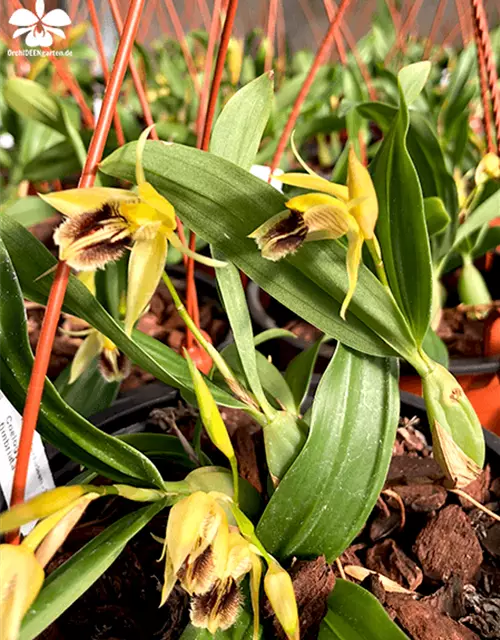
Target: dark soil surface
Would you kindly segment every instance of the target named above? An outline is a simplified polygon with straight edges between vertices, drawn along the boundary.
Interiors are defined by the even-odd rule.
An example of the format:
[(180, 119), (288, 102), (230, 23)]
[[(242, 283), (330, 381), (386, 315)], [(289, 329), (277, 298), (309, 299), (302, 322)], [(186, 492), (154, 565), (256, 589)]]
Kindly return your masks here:
[[(322, 557), (312, 561), (295, 561), (288, 567), (293, 579), (301, 620), (301, 639), (317, 639), (319, 624), (326, 610), (326, 600), (335, 583), (335, 576), (358, 581), (349, 575), (358, 566), (372, 571), (361, 583), (382, 602), (390, 615), (412, 640), (471, 640), (500, 638), (500, 524), (466, 500), (444, 488), (442, 474), (416, 421), (402, 419), (386, 484), (364, 529), (336, 563), (328, 565)], [(39, 638), (53, 640), (65, 639), (82, 640), (174, 639), (180, 636), (189, 619), (188, 601), (181, 589), (176, 589), (165, 607), (158, 609), (164, 563), (157, 563), (162, 547), (150, 534), (165, 537), (167, 512), (155, 518), (126, 548), (123, 554), (99, 580)], [(223, 416), (235, 445), (241, 474), (260, 492), (265, 493), (266, 471), (259, 462), (265, 459), (261, 430), (247, 415), (235, 410), (223, 409)], [(130, 504), (117, 498), (101, 500), (93, 504), (48, 568), (49, 573), (117, 518), (131, 508)], [(177, 427), (190, 440), (197, 413), (180, 402), (177, 407), (153, 410), (150, 425), (174, 434)], [(479, 479), (466, 488), (466, 493), (495, 512), (500, 512), (500, 478), (487, 467)], [(266, 637), (284, 638), (264, 596), (261, 605)], [(217, 465), (223, 463), (205, 436), (202, 447)], [(407, 592), (400, 593), (381, 583), (380, 576), (387, 577)], [(182, 478), (185, 472), (175, 472), (171, 479)]]
[[(485, 331), (487, 323), (491, 321), (490, 317), (483, 319), (472, 319), (468, 317), (466, 312), (459, 307), (454, 308), (444, 309), (439, 326), (437, 329), (437, 333), (447, 346), (450, 356), (467, 357), (473, 357), (475, 358), (484, 356), (484, 341)], [(498, 311), (494, 310), (490, 313), (497, 315)]]

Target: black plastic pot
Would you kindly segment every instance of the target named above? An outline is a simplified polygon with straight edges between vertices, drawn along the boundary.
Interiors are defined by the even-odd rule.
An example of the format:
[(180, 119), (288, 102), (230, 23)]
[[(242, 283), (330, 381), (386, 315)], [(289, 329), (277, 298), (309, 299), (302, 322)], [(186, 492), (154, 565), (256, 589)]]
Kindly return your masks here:
[[(488, 374), (500, 373), (500, 357), (464, 358), (455, 357), (450, 359), (449, 369), (455, 376), (470, 375), (478, 376)], [(271, 355), (276, 366), (283, 370), (296, 355), (311, 345), (300, 338), (283, 337), (278, 341), (265, 343), (266, 355)], [(256, 327), (260, 330), (272, 329), (280, 327), (266, 309), (262, 300), (262, 296), (268, 296), (256, 283), (250, 282), (247, 288), (247, 300), (252, 319)], [(316, 372), (323, 372), (334, 353), (334, 345), (326, 344), (320, 347), (319, 356), (316, 368)], [(401, 361), (401, 376), (417, 375), (414, 369), (407, 362)], [(272, 300), (273, 307), (291, 318), (295, 317), (292, 313), (279, 303)]]

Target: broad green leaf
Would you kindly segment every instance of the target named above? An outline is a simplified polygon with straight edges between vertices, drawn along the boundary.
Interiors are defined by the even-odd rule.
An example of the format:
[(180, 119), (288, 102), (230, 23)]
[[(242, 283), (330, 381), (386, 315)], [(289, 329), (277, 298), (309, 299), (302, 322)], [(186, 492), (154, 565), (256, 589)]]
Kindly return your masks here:
[(4, 83), (3, 93), (5, 100), (10, 107), (19, 114), (26, 118), (35, 120), (64, 134), (65, 134), (65, 124), (61, 121), (59, 105), (56, 98), (44, 87), (36, 82), (24, 78), (16, 77), (8, 80)]
[(48, 576), (40, 593), (23, 620), (20, 636), (20, 640), (33, 640), (55, 620), (89, 588), (111, 565), (121, 553), (129, 541), (158, 513), (166, 506), (166, 501), (158, 501), (123, 517), (98, 535)]
[[(41, 435), (73, 459), (94, 470), (101, 471), (113, 479), (151, 484), (162, 487), (163, 481), (155, 466), (144, 456), (129, 446), (102, 432), (94, 427), (65, 403), (50, 382), (46, 380), (38, 425)], [(24, 404), (24, 398), (32, 370), (33, 358), (28, 339), (22, 295), (17, 278), (8, 254), (2, 241), (0, 239), (0, 274), (2, 297), (2, 304), (0, 308), (0, 351), (4, 365), (2, 369), (2, 384), (8, 397), (21, 412)], [(9, 391), (15, 393), (13, 398)]]
[(46, 203), (36, 196), (28, 196), (24, 198), (20, 198), (6, 207), (1, 211), (0, 215), (7, 215), (12, 217), (21, 224), (26, 227), (37, 224), (55, 215), (54, 210)]
[(414, 336), (418, 343), (422, 342), (429, 326), (432, 292), (432, 283), (430, 249), (424, 213), (422, 193), (417, 173), (406, 146), (406, 140), (409, 123), (409, 116), (403, 93), (400, 91), (400, 106), (398, 114), (385, 138), (372, 167), (372, 171), (379, 204), (379, 215), (376, 231), (382, 250), (383, 259), (390, 286), (395, 298), (410, 324)]
[(446, 135), (449, 137), (453, 134), (455, 123), (460, 119), (464, 111), (468, 110), (470, 101), (474, 94), (475, 90), (474, 84), (477, 77), (475, 66), (476, 66), (476, 55), (475, 46), (472, 44), (461, 52), (456, 66), (452, 73), (449, 85), (447, 89), (447, 94), (440, 113), (440, 119), (443, 123)]
[[(67, 141), (63, 141), (56, 144), (45, 149), (34, 157), (24, 166), (23, 173), (23, 178), (34, 182), (55, 180), (61, 176), (70, 176), (77, 175), (81, 168), (80, 162), (76, 156), (73, 148)], [(41, 202), (42, 199), (36, 198)]]
[(431, 68), (431, 63), (428, 61), (423, 61), (421, 62), (415, 63), (402, 68), (398, 75), (399, 83), (402, 91), (404, 95), (405, 101), (408, 106), (415, 101), (422, 91), (428, 79)]
[(273, 82), (271, 74), (267, 73), (252, 81), (241, 89), (228, 101), (219, 117), (215, 123), (210, 143), (210, 151), (214, 154), (233, 162), (248, 171), (254, 162), (264, 130), (271, 112), (273, 96)]
[(429, 236), (432, 236), (443, 231), (450, 223), (451, 219), (446, 209), (445, 209), (443, 201), (438, 197), (428, 197), (423, 200), (424, 206), (424, 211), (427, 228)]
[[(105, 335), (109, 337), (129, 359), (151, 373), (159, 380), (176, 388), (193, 388), (186, 361), (178, 354), (157, 340), (138, 331), (134, 331), (132, 339), (127, 336), (117, 321), (112, 318), (83, 284), (71, 275), (65, 298), (64, 310), (85, 320)], [(42, 274), (53, 267), (56, 261), (47, 249), (29, 232), (9, 217), (0, 216), (0, 237), (4, 242), (17, 274), (24, 296), (31, 300), (45, 304), (53, 277), (53, 274), (36, 280)], [(245, 406), (230, 395), (209, 383), (210, 388), (219, 404), (241, 408)], [(30, 260), (26, 260), (26, 255), (30, 255)]]
[(328, 599), (328, 607), (326, 615), (321, 623), (318, 640), (409, 640), (405, 633), (393, 622), (378, 600), (369, 592), (356, 584), (342, 579), (337, 579), (333, 590)]
[[(273, 96), (273, 87), (272, 74), (267, 73), (261, 76), (237, 92), (227, 103), (217, 121), (211, 136), (210, 149), (214, 154), (233, 162), (244, 169), (250, 169), (253, 163), (266, 125), (270, 115)], [(217, 283), (229, 321), (244, 374), (254, 395), (266, 414), (273, 413), (263, 390), (258, 373), (253, 337), (252, 324), (239, 271), (234, 265), (228, 264), (226, 268), (216, 270)], [(212, 251), (213, 255), (222, 260), (226, 259), (220, 252)]]
[[(246, 238), (251, 231), (284, 208), (284, 198), (274, 188), (232, 164), (216, 156), (178, 145), (165, 145), (154, 142), (146, 142), (143, 161), (147, 179), (171, 201), (180, 217), (198, 234), (204, 238), (280, 302), (327, 334), (361, 351), (376, 355), (412, 354), (414, 350), (414, 343), (406, 323), (394, 302), (373, 274), (365, 267), (361, 268), (356, 292), (350, 306), (347, 323), (340, 318), (340, 308), (347, 289), (346, 248), (335, 241), (314, 242), (303, 247), (293, 256), (275, 263), (261, 257), (253, 240)], [(132, 181), (135, 173), (135, 144), (131, 143), (116, 151), (100, 165), (104, 172)]]
[(313, 345), (299, 353), (290, 363), (287, 368), (285, 374), (285, 379), (292, 392), (297, 412), (300, 408), (307, 394), (315, 366), (318, 355), (323, 339), (319, 339)]
[(98, 368), (98, 360), (94, 359), (83, 373), (71, 384), (69, 384), (70, 372), (70, 366), (66, 367), (64, 371), (59, 375), (54, 384), (58, 392), (66, 403), (81, 415), (87, 418), (109, 407), (116, 398), (120, 384), (119, 382), (109, 382), (104, 379)]
[(365, 356), (339, 345), (319, 385), (313, 405), (309, 436), (300, 454), (275, 491), (258, 525), (257, 534), (267, 550), (281, 558), (295, 555), (314, 556), (325, 554), (328, 563), (338, 557), (360, 531), (373, 507), (383, 485), (390, 461), (399, 416), (399, 400), (395, 360)]
[(455, 248), (473, 233), (496, 218), (500, 216), (500, 190), (498, 190), (469, 215), (465, 221), (458, 229), (454, 245)]

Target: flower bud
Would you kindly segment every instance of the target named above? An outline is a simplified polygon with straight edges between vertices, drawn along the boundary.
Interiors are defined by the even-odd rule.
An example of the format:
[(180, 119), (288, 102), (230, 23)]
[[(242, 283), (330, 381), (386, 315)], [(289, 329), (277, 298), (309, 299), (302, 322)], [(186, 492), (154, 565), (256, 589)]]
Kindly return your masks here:
[[(465, 261), (458, 280), (458, 291), (461, 302), (465, 305), (470, 306), (487, 307), (491, 304), (492, 299), (487, 286), (481, 273), (475, 266), (470, 259)], [(488, 315), (488, 309), (482, 311), (478, 310), (468, 311), (467, 316), (472, 319), (482, 319)]]
[(274, 612), (287, 636), (289, 640), (298, 640), (299, 636), (299, 622), (297, 606), (292, 581), (289, 575), (276, 561), (272, 560), (269, 565), (268, 570), (264, 578), (264, 589)]
[(433, 433), (433, 442), (437, 442), (435, 428), (436, 423), (450, 435), (456, 446), (460, 448), (463, 454), (472, 460), (481, 469), (484, 463), (485, 447), (481, 424), (471, 404), (460, 385), (449, 371), (434, 361), (432, 371), (423, 377), (423, 393), (430, 425)]

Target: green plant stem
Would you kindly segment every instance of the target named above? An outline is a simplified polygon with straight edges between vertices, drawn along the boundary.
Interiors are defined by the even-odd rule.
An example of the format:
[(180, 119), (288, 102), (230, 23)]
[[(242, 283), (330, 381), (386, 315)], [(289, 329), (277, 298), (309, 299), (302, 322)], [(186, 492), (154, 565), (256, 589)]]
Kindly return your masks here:
[(378, 241), (375, 236), (372, 239), (366, 240), (366, 244), (372, 257), (378, 278), (385, 287), (389, 288), (389, 285), (382, 258)]
[(177, 311), (202, 348), (206, 351), (236, 397), (246, 404), (254, 417), (256, 413), (263, 418), (253, 397), (241, 386), (236, 377), (221, 355), (211, 343), (205, 338), (188, 313), (167, 273), (165, 271), (162, 275), (163, 280), (171, 295)]
[(231, 457), (233, 458), (229, 458), (233, 479), (233, 488), (234, 492), (233, 499), (234, 503), (238, 506), (239, 502), (239, 477), (236, 457)]

